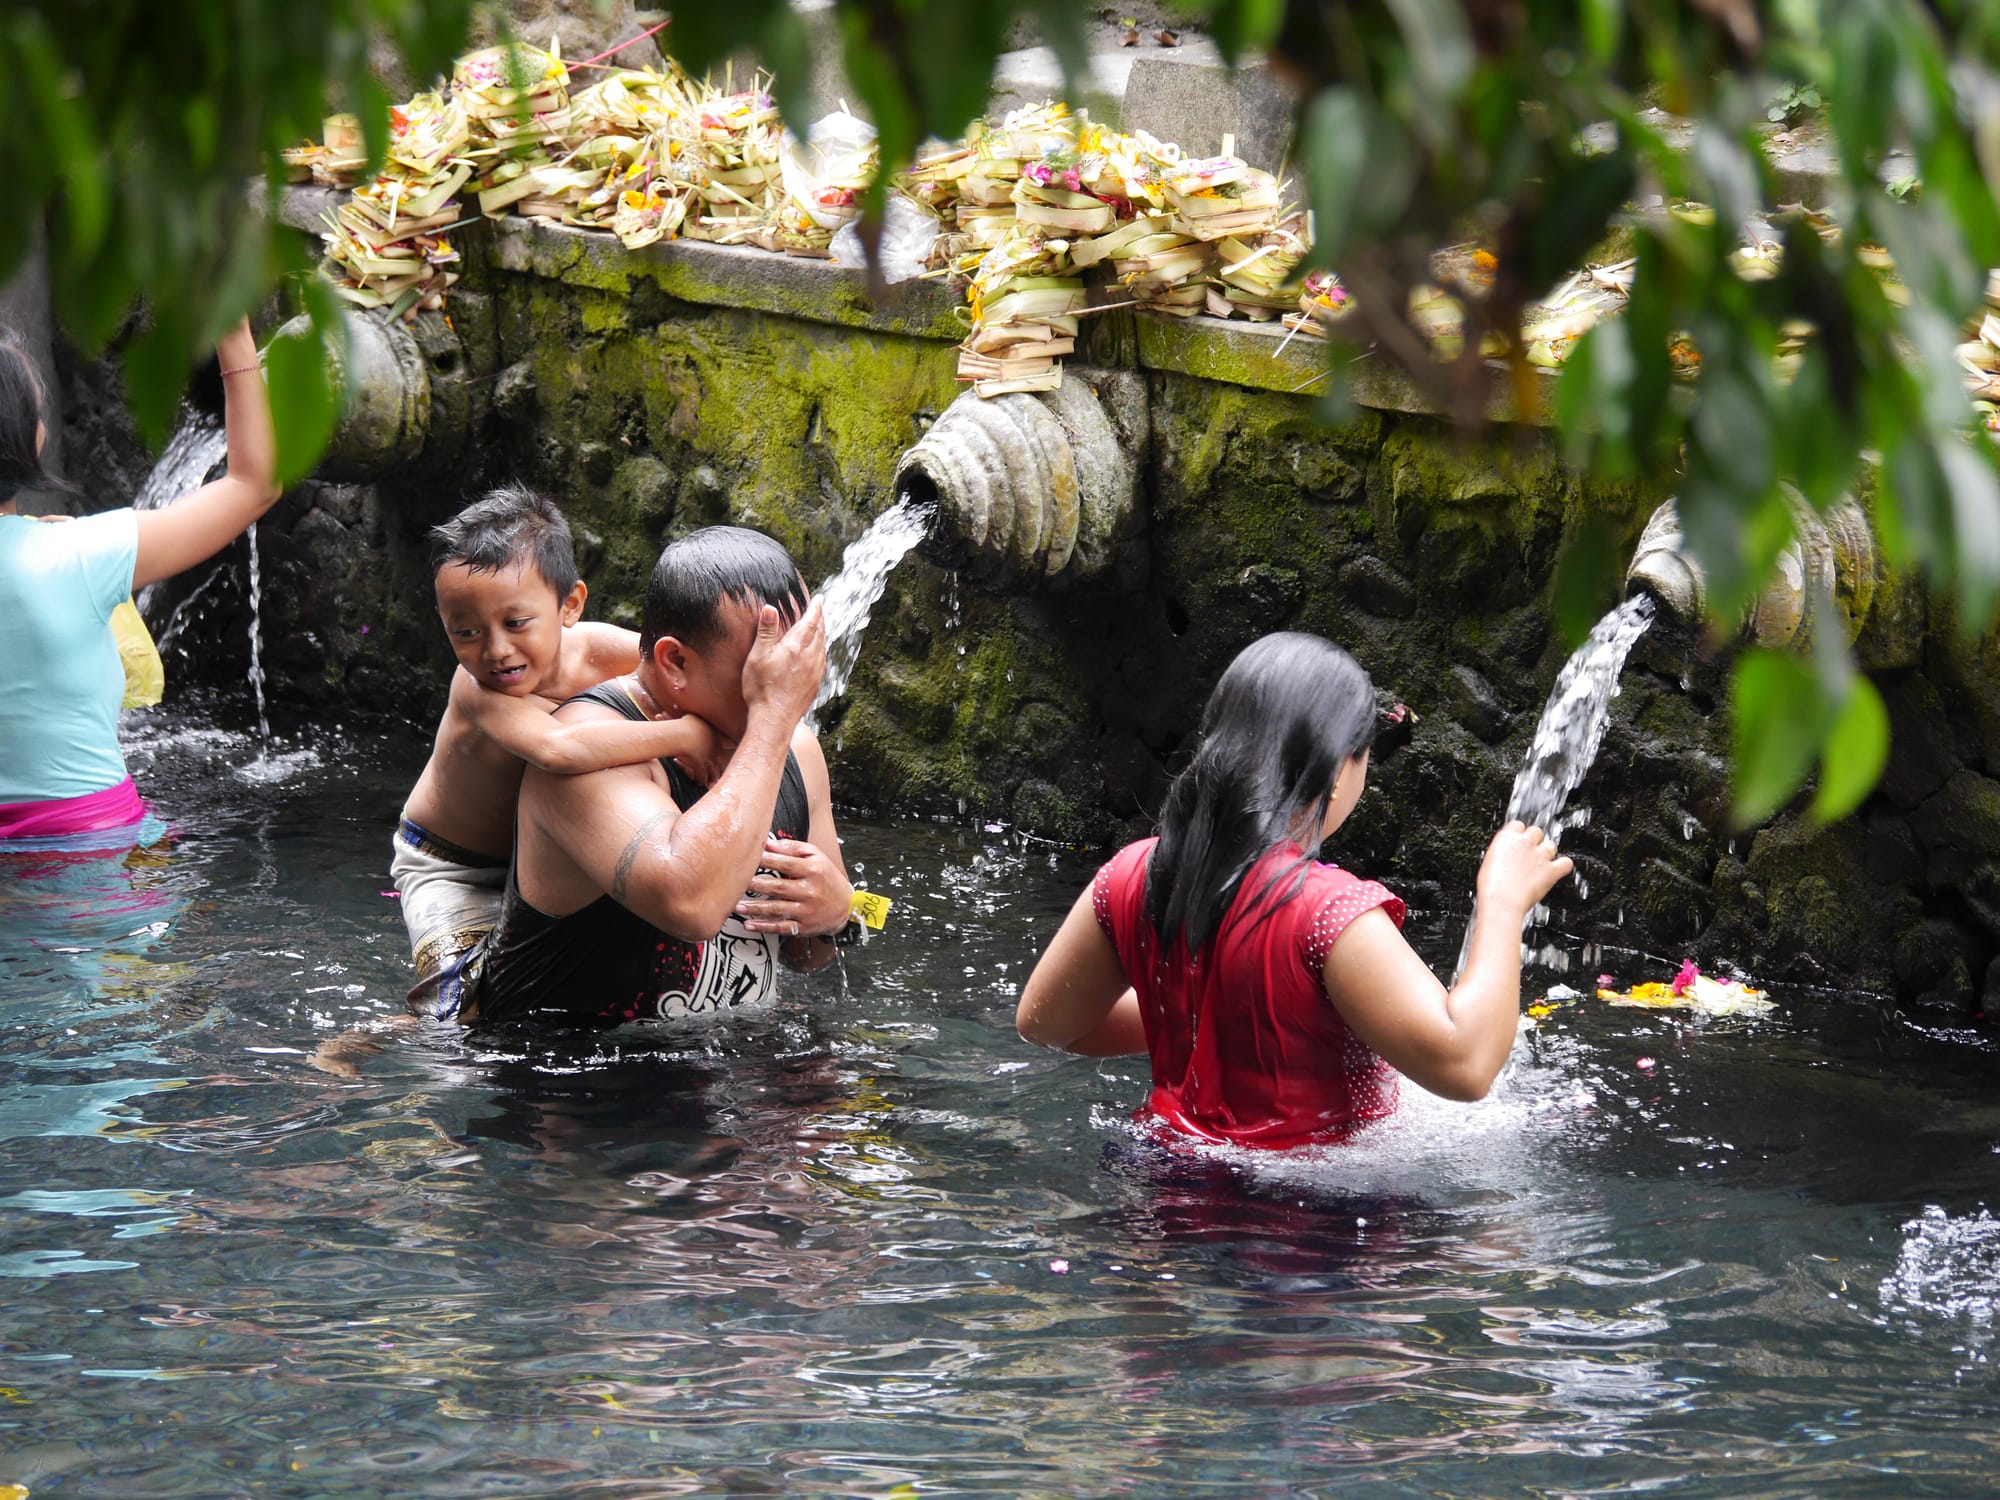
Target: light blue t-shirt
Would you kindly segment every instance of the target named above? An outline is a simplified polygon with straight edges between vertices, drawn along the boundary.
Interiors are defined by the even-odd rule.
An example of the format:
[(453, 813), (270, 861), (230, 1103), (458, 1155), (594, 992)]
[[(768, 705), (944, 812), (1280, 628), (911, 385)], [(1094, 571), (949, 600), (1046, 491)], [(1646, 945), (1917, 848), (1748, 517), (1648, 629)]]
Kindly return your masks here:
[(138, 541), (135, 511), (120, 509), (66, 522), (48, 523), (17, 515), (0, 515), (0, 803), (52, 800), (101, 792), (125, 780), (127, 772), (117, 738), (118, 713), (124, 692), (124, 669), (108, 622), (113, 609), (131, 593)]

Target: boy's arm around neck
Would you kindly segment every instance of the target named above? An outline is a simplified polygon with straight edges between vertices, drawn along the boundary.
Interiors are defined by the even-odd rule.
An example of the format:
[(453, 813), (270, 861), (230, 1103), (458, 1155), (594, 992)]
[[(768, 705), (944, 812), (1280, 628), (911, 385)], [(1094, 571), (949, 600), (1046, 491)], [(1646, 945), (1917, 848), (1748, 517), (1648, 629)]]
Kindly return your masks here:
[(717, 934), (759, 867), (793, 731), (810, 706), (825, 668), (824, 615), (817, 600), (789, 630), (781, 628), (776, 610), (765, 606), (744, 675), (748, 725), (726, 769), (691, 810), (681, 813), (660, 781), (626, 773), (541, 782), (523, 805), (537, 820), (538, 832), (558, 846), (582, 875), (629, 910), (668, 933), (693, 942)]
[(556, 716), (545, 699), (537, 697), (516, 698), (480, 687), (462, 667), (453, 674), (450, 710), (509, 754), (538, 770), (570, 776), (663, 758), (704, 759), (713, 754), (716, 735), (704, 721), (693, 718), (635, 722), (607, 712), (602, 716)]
[[(661, 780), (634, 767), (575, 777), (529, 775), (522, 794), (522, 817), (533, 822), (537, 840), (553, 844), (593, 891), (611, 896), (633, 913), (666, 933), (688, 941), (707, 940), (717, 934), (758, 867), (788, 748), (789, 726), (754, 718), (724, 772), (690, 810), (682, 813)], [(565, 715), (590, 712), (588, 704), (566, 708)], [(533, 869), (523, 869), (529, 886), (535, 884)]]

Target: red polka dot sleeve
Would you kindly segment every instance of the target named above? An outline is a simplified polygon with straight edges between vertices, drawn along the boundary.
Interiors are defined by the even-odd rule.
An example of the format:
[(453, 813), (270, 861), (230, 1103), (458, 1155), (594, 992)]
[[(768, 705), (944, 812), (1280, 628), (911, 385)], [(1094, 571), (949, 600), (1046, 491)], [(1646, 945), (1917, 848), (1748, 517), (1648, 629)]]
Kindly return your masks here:
[(1116, 944), (1119, 940), (1121, 926), (1129, 926), (1143, 901), (1147, 863), (1157, 839), (1148, 838), (1124, 847), (1098, 870), (1091, 886), (1093, 912), (1100, 927)]
[(1406, 904), (1381, 883), (1361, 879), (1335, 866), (1318, 866), (1309, 880), (1308, 891), (1304, 893), (1311, 916), (1302, 926), (1301, 957), (1308, 970), (1316, 976), (1323, 972), (1328, 952), (1345, 928), (1361, 914), (1381, 906), (1400, 928), (1406, 917)]

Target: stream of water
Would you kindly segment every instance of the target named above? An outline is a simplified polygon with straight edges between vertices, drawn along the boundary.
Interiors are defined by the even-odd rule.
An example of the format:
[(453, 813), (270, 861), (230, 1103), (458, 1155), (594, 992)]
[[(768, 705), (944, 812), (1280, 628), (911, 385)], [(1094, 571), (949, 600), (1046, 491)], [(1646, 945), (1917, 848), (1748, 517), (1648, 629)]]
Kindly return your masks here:
[(844, 691), (855, 667), (872, 608), (884, 592), (890, 572), (927, 536), (936, 514), (934, 508), (903, 495), (844, 550), (841, 568), (821, 586), (818, 595), (825, 611), (827, 634), (827, 671), (807, 722), (816, 729), (819, 709)]
[[(177, 428), (133, 501), (133, 509), (143, 511), (168, 506), (205, 482), (210, 471), (227, 457), (227, 435), (223, 422), (204, 413), (193, 412)], [(271, 736), (265, 701), (265, 675), (261, 660), (261, 577), (257, 527), (254, 522), (246, 532), (248, 552), (249, 664), (247, 679), (253, 692), (261, 737), (268, 742)], [(181, 630), (189, 607), (208, 591), (227, 566), (219, 562), (195, 589), (182, 600), (159, 633), (155, 646), (163, 650)], [(142, 616), (147, 616), (158, 584), (142, 589), (135, 600)]]
[[(1608, 611), (1561, 669), (1537, 724), (1526, 758), (1514, 782), (1502, 824), (1516, 820), (1542, 829), (1552, 843), (1560, 843), (1563, 809), (1594, 763), (1608, 725), (1611, 700), (1617, 695), (1619, 677), (1632, 649), (1654, 621), (1656, 605), (1652, 597), (1641, 592)], [(1453, 974), (1462, 974), (1469, 955), (1476, 909), (1467, 926)], [(1539, 918), (1540, 908), (1528, 918), (1531, 924)]]
[[(848, 865), (896, 903), (887, 931), (824, 974), (791, 977), (775, 1011), (710, 1031), (631, 1025), (606, 1034), (420, 1026), (329, 1057), (324, 1044), (402, 1014), (409, 950), (385, 872), (388, 834), (428, 745), (414, 730), (316, 730), (281, 775), (244, 777), (259, 747), (247, 697), (128, 715), (127, 758), (171, 836), (126, 856), (14, 861), (0, 888), (0, 1487), (123, 1500), (485, 1500), (729, 1495), (1022, 1497), (1673, 1496), (1677, 1500), (1876, 1500), (1989, 1494), (2000, 1457), (1995, 1277), (2000, 1261), (2000, 1091), (1991, 1054), (1883, 1028), (1865, 997), (1787, 993), (1771, 1017), (1712, 1019), (1582, 1004), (1548, 1018), (1490, 1099), (1456, 1107), (1407, 1089), (1402, 1112), (1349, 1147), (1281, 1155), (1161, 1151), (1128, 1121), (1148, 1090), (1144, 1061), (1078, 1059), (1025, 1047), (1011, 1025), (1021, 982), (1094, 864), (959, 827), (842, 819)], [(1406, 929), (1429, 961), (1447, 961), (1457, 922), (1416, 909)]]
[[(176, 430), (132, 501), (133, 509), (143, 511), (164, 507), (205, 482), (208, 472), (227, 455), (226, 431), (220, 421), (203, 413), (192, 413)], [(141, 614), (146, 616), (158, 585), (148, 585), (135, 599)]]

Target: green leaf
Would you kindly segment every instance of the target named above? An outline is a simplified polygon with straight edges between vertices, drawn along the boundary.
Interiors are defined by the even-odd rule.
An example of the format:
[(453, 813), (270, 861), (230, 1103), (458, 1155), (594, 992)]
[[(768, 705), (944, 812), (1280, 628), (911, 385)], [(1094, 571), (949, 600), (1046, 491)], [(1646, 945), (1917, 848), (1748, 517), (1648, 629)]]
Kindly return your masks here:
[(264, 363), (277, 439), (277, 476), (281, 485), (290, 486), (310, 474), (332, 436), (340, 405), (328, 374), (325, 331), (315, 308), (315, 321), (309, 333), (288, 332), (272, 339), (264, 351)]
[(1579, 339), (1558, 378), (1553, 408), (1569, 462), (1590, 467), (1605, 477), (1629, 477), (1639, 470), (1632, 444), (1632, 389), (1637, 371), (1628, 326), (1624, 319), (1604, 319)]
[(1580, 9), (1580, 19), (1586, 46), (1592, 59), (1600, 65), (1608, 66), (1616, 58), (1622, 41), (1624, 22), (1624, 8), (1622, 0), (1585, 0)]
[(1734, 819), (1740, 828), (1763, 823), (1784, 805), (1799, 788), (1812, 765), (1829, 711), (1820, 678), (1802, 658), (1788, 652), (1751, 648), (1740, 656), (1734, 668), (1731, 717)]
[(1616, 596), (1621, 562), (1618, 531), (1609, 517), (1597, 511), (1582, 515), (1557, 560), (1553, 591), (1557, 630), (1572, 650), (1584, 640)]
[(1338, 87), (1321, 90), (1308, 108), (1303, 127), (1303, 145), (1315, 217), (1315, 264), (1332, 264), (1357, 237), (1369, 235), (1394, 224), (1407, 206), (1416, 178), (1417, 166), (1411, 141), (1395, 120), (1373, 109), (1354, 90)]
[(1992, 621), (1996, 600), (2000, 598), (2000, 484), (1996, 484), (1991, 458), (1984, 452), (1976, 453), (1954, 434), (1947, 434), (1936, 449), (1948, 496), (1955, 544), (1955, 572), (1966, 625), (1982, 630)]
[(1260, 53), (1270, 46), (1284, 18), (1285, 0), (1222, 0), (1214, 7), (1209, 20), (1210, 32), (1223, 56), (1232, 66), (1237, 65), (1246, 53)]
[(112, 217), (105, 161), (88, 114), (63, 86), (67, 70), (40, 15), (19, 15), (14, 24), (14, 41), (25, 68), (33, 110), (47, 134), (47, 143), (61, 176), (64, 190), (56, 220), (66, 253), (85, 260), (97, 250)]
[(1873, 684), (1857, 673), (1851, 677), (1844, 702), (1826, 733), (1821, 754), (1822, 768), (1811, 810), (1818, 822), (1830, 823), (1851, 813), (1876, 786), (1887, 761), (1891, 733), (1886, 710)]
[(124, 349), (122, 362), (127, 398), (142, 439), (157, 452), (169, 438), (188, 371), (189, 339), (181, 308), (168, 306), (157, 313), (151, 326)]
[[(381, 169), (389, 143), (389, 113), (391, 102), (385, 89), (370, 65), (370, 61), (364, 53), (348, 80), (349, 106), (362, 126), (368, 161), (361, 174), (365, 179)], [(522, 55), (511, 48), (508, 54), (510, 65)]]

